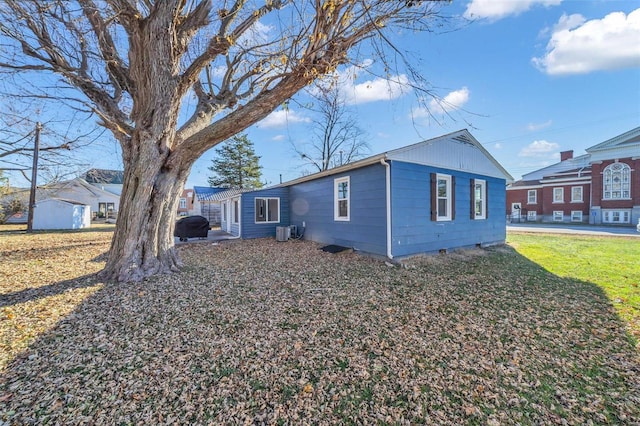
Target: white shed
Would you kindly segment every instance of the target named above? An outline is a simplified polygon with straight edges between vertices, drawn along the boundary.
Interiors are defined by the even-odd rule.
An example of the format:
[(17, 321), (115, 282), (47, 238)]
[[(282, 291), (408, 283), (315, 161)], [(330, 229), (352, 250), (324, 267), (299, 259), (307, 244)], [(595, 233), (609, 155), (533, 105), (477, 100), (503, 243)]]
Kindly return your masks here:
[(50, 198), (44, 200), (38, 201), (34, 210), (33, 221), (33, 229), (45, 230), (46, 229), (77, 229), (90, 227), (91, 221), (91, 210), (90, 206), (80, 202), (70, 200), (55, 198)]

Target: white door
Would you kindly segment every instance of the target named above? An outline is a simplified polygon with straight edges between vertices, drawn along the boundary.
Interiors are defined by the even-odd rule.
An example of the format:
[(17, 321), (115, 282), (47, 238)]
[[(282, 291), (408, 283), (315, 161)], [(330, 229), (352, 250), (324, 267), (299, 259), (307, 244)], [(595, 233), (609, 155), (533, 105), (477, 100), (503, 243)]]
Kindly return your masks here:
[(511, 220), (514, 221), (519, 221), (519, 220), (521, 216), (521, 203), (517, 202), (519, 203), (512, 203), (511, 210)]

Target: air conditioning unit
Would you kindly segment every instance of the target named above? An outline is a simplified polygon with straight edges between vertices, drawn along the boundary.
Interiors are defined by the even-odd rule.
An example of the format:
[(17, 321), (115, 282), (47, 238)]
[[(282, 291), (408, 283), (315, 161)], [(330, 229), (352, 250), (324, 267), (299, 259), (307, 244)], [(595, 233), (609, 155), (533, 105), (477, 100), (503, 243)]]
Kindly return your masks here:
[(290, 234), (291, 230), (290, 227), (276, 227), (276, 240), (280, 242), (286, 241), (290, 238)]

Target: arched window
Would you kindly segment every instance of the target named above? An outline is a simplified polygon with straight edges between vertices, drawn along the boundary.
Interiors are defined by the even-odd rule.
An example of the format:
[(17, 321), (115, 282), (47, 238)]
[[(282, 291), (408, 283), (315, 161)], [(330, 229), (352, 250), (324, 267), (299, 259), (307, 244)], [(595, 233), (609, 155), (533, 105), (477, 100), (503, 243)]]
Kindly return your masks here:
[(603, 174), (604, 180), (603, 195), (603, 199), (629, 199), (631, 192), (631, 171), (630, 166), (624, 163), (617, 162), (605, 167)]

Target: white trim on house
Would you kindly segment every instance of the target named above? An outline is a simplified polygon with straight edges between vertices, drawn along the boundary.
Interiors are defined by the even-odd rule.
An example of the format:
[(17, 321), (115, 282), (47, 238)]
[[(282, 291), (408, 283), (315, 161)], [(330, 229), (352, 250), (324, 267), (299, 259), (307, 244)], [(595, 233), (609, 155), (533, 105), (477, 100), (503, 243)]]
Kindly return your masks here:
[[(436, 221), (452, 221), (452, 176), (445, 174), (436, 174)], [(445, 195), (444, 197), (440, 195), (440, 185), (441, 181), (444, 181)], [(443, 213), (441, 210), (440, 201), (445, 201), (445, 208)]]
[[(486, 180), (479, 179), (475, 179), (474, 182), (475, 187), (474, 190), (474, 219), (479, 220), (486, 219), (487, 200), (486, 197)], [(480, 190), (478, 193), (478, 186), (480, 186)], [(478, 202), (480, 202), (480, 206), (478, 206)], [(480, 209), (477, 208), (480, 207)]]
[[(280, 223), (280, 197), (254, 197), (254, 224), (265, 224)], [(272, 216), (271, 201), (276, 201), (275, 216), (276, 214), (275, 220)], [(258, 205), (258, 202), (261, 202), (261, 206)]]
[[(350, 202), (351, 188), (349, 175), (344, 177), (334, 179), (334, 221), (350, 221), (350, 211), (351, 213)], [(346, 205), (346, 214), (343, 213), (341, 207)]]

